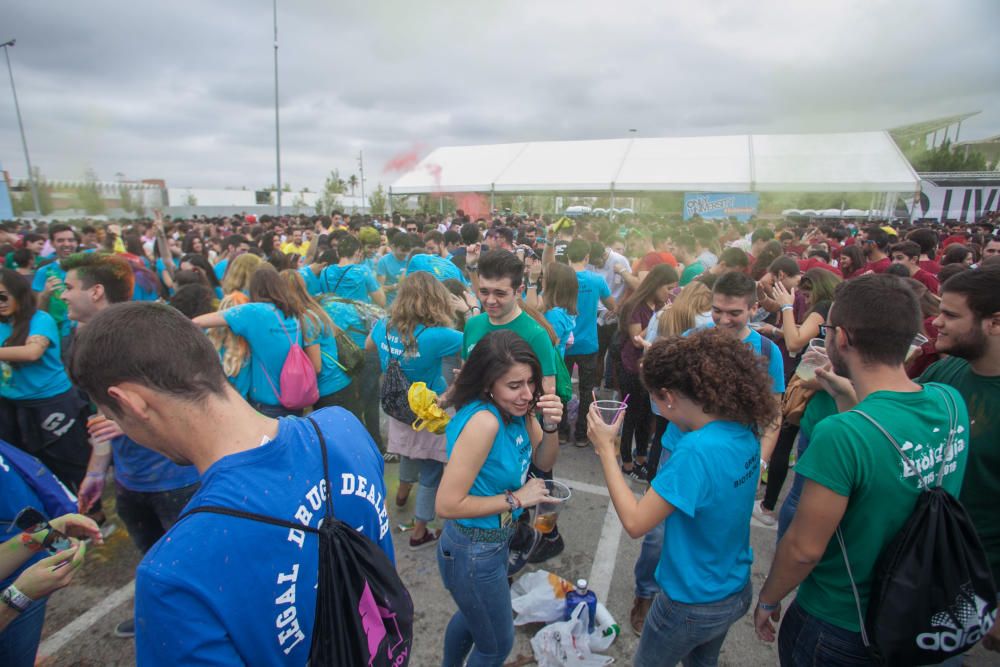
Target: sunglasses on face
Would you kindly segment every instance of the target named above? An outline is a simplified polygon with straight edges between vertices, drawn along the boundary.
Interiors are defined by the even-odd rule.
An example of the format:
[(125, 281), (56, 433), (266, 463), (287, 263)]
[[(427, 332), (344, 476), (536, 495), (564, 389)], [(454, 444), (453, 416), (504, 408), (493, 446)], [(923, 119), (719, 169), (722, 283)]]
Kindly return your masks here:
[(11, 298), (9, 294), (5, 293), (0, 293), (0, 303), (7, 303), (10, 299)]

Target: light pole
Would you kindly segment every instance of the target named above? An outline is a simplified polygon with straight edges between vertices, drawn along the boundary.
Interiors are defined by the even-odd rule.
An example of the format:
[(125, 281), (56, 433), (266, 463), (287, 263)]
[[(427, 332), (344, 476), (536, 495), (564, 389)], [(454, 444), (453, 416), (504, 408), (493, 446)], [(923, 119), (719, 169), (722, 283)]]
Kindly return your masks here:
[(359, 160), (360, 179), (362, 202), (362, 210), (364, 207), (366, 202), (365, 195), (365, 182), (364, 169), (363, 154), (363, 150), (359, 151), (359, 155), (358, 162)]
[(276, 162), (277, 182), (276, 186), (277, 190), (277, 216), (281, 217), (282, 197), (281, 166), (280, 153), (279, 99), (278, 66), (278, 38), (277, 15), (277, 0), (273, 0), (274, 53), (274, 96), (275, 112)]
[(10, 61), (8, 47), (14, 47), (16, 40), (12, 39), (0, 45), (4, 50), (5, 54), (19, 129), (28, 171), (28, 177), (33, 199), (35, 210), (40, 216), (42, 212), (40, 205), (40, 201), (35, 181), (24, 130)]

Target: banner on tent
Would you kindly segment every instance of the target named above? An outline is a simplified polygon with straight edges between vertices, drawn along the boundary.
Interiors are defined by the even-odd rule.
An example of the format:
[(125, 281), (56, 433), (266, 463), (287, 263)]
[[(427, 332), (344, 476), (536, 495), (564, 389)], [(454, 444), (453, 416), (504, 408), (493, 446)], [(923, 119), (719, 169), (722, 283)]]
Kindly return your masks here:
[(684, 193), (684, 204), (683, 217), (685, 221), (697, 215), (704, 219), (723, 219), (734, 217), (744, 222), (757, 213), (759, 205), (759, 195), (755, 193)]
[(919, 200), (911, 203), (911, 219), (931, 218), (939, 220), (951, 219), (969, 223), (974, 222), (988, 212), (1000, 210), (1000, 181), (976, 186), (939, 186), (930, 181), (923, 180)]

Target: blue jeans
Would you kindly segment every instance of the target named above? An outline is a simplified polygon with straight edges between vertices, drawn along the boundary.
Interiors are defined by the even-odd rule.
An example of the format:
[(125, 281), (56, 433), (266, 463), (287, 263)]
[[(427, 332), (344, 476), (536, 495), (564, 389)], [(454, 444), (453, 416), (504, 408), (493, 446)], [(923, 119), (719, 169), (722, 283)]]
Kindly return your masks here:
[(411, 483), (419, 482), (416, 497), (414, 517), (417, 521), (428, 522), (433, 521), (435, 517), (435, 506), (436, 492), (442, 476), (444, 466), (442, 462), (431, 459), (413, 459), (400, 455), (399, 477), (400, 482)]
[[(779, 511), (777, 530), (777, 541), (779, 542), (793, 520), (800, 499), (804, 484), (805, 478), (795, 472), (793, 480), (793, 483)], [(808, 446), (810, 439), (800, 432), (797, 453), (799, 459), (801, 459), (802, 455)]]
[(864, 646), (859, 632), (854, 632), (838, 627), (809, 614), (795, 601), (790, 606), (782, 619), (778, 636), (778, 645), (780, 664), (784, 667), (821, 665), (834, 667), (843, 666), (872, 665), (876, 664)]
[(33, 667), (44, 623), (47, 598), (34, 602), (0, 633), (0, 665), (7, 667)]
[(458, 607), (446, 628), (442, 667), (458, 667), (466, 663), (470, 667), (502, 666), (514, 643), (513, 615), (507, 574), (508, 542), (477, 542), (460, 532), (452, 521), (446, 521), (438, 546), (438, 565), (445, 588), (450, 592)]
[(665, 522), (660, 522), (644, 536), (639, 556), (634, 566), (635, 588), (635, 596), (648, 599), (654, 598), (660, 592), (660, 588), (655, 578), (655, 573), (661, 554), (664, 540)]
[(633, 664), (637, 667), (674, 665), (681, 661), (687, 667), (714, 667), (718, 662), (718, 658), (729, 627), (747, 613), (750, 606), (753, 593), (749, 580), (742, 590), (718, 602), (702, 604), (684, 604), (672, 600), (662, 593), (657, 595), (648, 613)]

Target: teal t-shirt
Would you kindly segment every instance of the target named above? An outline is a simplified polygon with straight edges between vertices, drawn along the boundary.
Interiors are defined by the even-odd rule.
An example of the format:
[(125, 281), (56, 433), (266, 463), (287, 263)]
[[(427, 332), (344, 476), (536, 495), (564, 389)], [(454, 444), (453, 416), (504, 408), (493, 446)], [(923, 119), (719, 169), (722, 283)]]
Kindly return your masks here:
[(371, 299), (369, 294), (378, 290), (379, 286), (371, 269), (363, 264), (351, 264), (343, 266), (329, 266), (323, 270), (319, 278), (318, 290), (313, 294), (326, 293), (332, 293), (344, 298), (370, 303)]
[(331, 329), (314, 318), (309, 317), (306, 322), (305, 339), (305, 347), (318, 344), (320, 348), (322, 363), (322, 367), (317, 377), (318, 391), (320, 397), (327, 396), (343, 389), (350, 384), (351, 379), (338, 363), (338, 350), (335, 336)]
[[(67, 391), (72, 387), (61, 360), (60, 353), (61, 336), (54, 320), (48, 313), (37, 310), (30, 321), (29, 336), (43, 336), (49, 341), (49, 345), (39, 359), (33, 362), (12, 364), (0, 361), (0, 396), (12, 400), (35, 400), (54, 397)], [(4, 344), (10, 336), (13, 328), (11, 322), (0, 322), (0, 345)]]
[(376, 324), (371, 333), (371, 338), (378, 348), (382, 371), (386, 369), (391, 358), (399, 360), (401, 368), (410, 382), (423, 382), (432, 390), (439, 394), (443, 393), (447, 388), (447, 384), (442, 374), (442, 358), (456, 354), (461, 350), (462, 332), (445, 327), (430, 327), (418, 326), (415, 331), (417, 351), (406, 351), (396, 329), (390, 329), (387, 333), (387, 322), (384, 318)]
[(582, 355), (596, 353), (598, 349), (597, 318), (599, 304), (601, 300), (612, 296), (604, 277), (590, 271), (577, 271), (578, 285), (577, 314), (574, 332), (574, 343), (570, 353), (574, 355)]
[[(944, 464), (943, 489), (958, 498), (965, 472), (969, 449), (969, 420), (965, 402), (954, 388), (931, 383), (918, 392), (877, 391), (869, 395), (854, 408), (872, 417), (892, 436), (918, 469), (913, 471), (903, 460), (895, 448), (877, 428), (862, 416), (850, 411), (826, 417), (814, 427), (809, 445), (796, 466), (797, 473), (850, 500), (840, 524), (862, 608), (867, 610), (877, 559), (913, 512), (919, 493), (917, 474), (930, 481)], [(799, 587), (797, 600), (807, 612), (824, 621), (853, 632), (860, 632), (856, 604), (838, 541), (832, 537), (821, 560)], [(944, 393), (949, 394), (955, 407), (956, 424), (951, 454), (947, 452), (950, 419)]]
[[(525, 417), (514, 417), (506, 425), (497, 407), (491, 403), (477, 400), (462, 407), (451, 419), (446, 428), (447, 453), (450, 457), (460, 434), (470, 419), (477, 413), (484, 410), (489, 411), (499, 422), (499, 430), (490, 451), (470, 489), (469, 495), (487, 497), (502, 494), (506, 491), (516, 491), (525, 484), (532, 454), (531, 443), (525, 423)], [(470, 528), (496, 529), (502, 526), (507, 513), (490, 516), (455, 520), (461, 524)], [(522, 510), (513, 512), (513, 518), (517, 518)]]
[(264, 405), (277, 406), (280, 402), (275, 390), (279, 390), (281, 371), (293, 341), (302, 344), (299, 321), (293, 317), (285, 317), (274, 304), (260, 302), (240, 305), (221, 312), (231, 330), (246, 339), (252, 355), (250, 373), (251, 380), (249, 398)]
[(742, 590), (749, 580), (753, 556), (750, 544), (750, 520), (753, 508), (760, 463), (758, 439), (747, 426), (733, 422), (714, 421), (697, 430), (682, 434), (672, 423), (663, 437), (664, 449), (671, 452), (650, 485), (653, 490), (676, 509), (665, 521), (663, 547), (656, 573), (657, 582), (671, 599), (686, 604), (703, 604), (719, 601)]
[(451, 279), (455, 279), (468, 286), (469, 281), (458, 267), (448, 259), (437, 256), (425, 254), (420, 254), (412, 257), (409, 262), (406, 269), (407, 274), (423, 271), (431, 274), (440, 281)]
[(576, 349), (574, 329), (576, 325), (576, 317), (569, 315), (565, 309), (561, 307), (554, 307), (545, 312), (544, 316), (550, 325), (552, 326), (558, 340), (557, 349), (559, 356), (565, 357), (568, 349), (570, 353), (576, 353)]
[[(406, 265), (405, 260), (399, 260), (394, 253), (388, 253), (379, 260), (376, 269), (376, 275), (384, 277), (384, 285), (387, 286), (397, 285), (405, 273)], [(391, 304), (395, 299), (397, 294), (396, 290), (386, 292), (387, 305)]]

